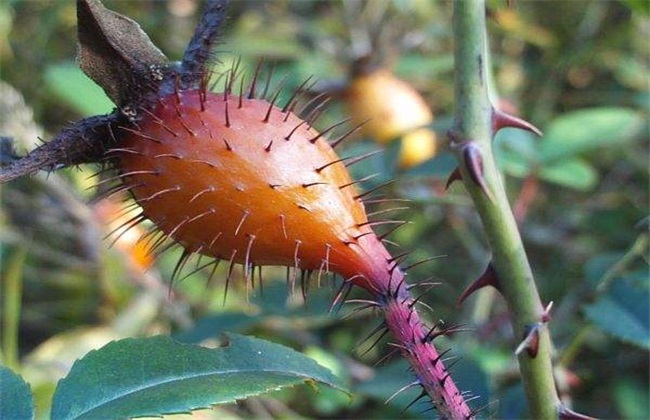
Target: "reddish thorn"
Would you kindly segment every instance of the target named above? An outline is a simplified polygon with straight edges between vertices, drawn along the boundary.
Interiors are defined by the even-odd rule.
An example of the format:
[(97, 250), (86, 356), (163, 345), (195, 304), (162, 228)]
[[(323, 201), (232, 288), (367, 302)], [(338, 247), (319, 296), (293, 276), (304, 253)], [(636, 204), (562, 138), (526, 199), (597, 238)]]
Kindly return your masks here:
[(254, 74), (253, 78), (250, 85), (248, 94), (247, 99), (251, 100), (255, 98), (255, 93), (256, 85), (259, 75), (263, 62), (264, 61), (260, 60), (257, 65)]
[(532, 124), (520, 118), (507, 113), (497, 109), (493, 108), (492, 119), (492, 124), (493, 132), (495, 133), (502, 128), (506, 127), (510, 127), (522, 129), (533, 133), (541, 137), (543, 134), (541, 130)]
[(487, 286), (491, 286), (500, 291), (500, 285), (498, 276), (493, 266), (492, 262), (490, 262), (483, 273), (463, 291), (460, 297), (458, 298), (457, 303), (459, 306), (472, 294), (476, 291), (482, 288)]
[(553, 307), (554, 302), (552, 300), (546, 307), (543, 312), (541, 318), (541, 322), (544, 323), (548, 323), (552, 318), (550, 313)]
[(462, 155), (468, 172), (472, 180), (491, 201), (494, 201), (493, 197), (489, 189), (484, 176), (484, 172), (482, 156), (479, 147), (472, 141), (465, 143), (462, 147)]
[(445, 191), (447, 191), (452, 183), (457, 180), (462, 181), (462, 175), (460, 169), (461, 168), (456, 167), (452, 173), (449, 176), (446, 183), (445, 187)]
[(595, 420), (595, 418), (590, 416), (578, 413), (568, 408), (564, 404), (560, 404), (558, 408), (558, 418), (562, 420)]

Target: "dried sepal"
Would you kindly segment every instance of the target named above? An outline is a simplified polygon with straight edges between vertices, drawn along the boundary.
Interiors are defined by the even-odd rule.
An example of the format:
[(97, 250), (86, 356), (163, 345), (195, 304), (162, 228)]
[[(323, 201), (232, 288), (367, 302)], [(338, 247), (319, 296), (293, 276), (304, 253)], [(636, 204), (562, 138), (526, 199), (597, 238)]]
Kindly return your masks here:
[(193, 37), (189, 43), (182, 60), (181, 65), (183, 88), (197, 87), (201, 80), (207, 72), (207, 66), (210, 62), (212, 58), (212, 50), (221, 29), (226, 18), (226, 12), (229, 0), (209, 0), (206, 5)]
[(131, 103), (140, 91), (141, 87), (161, 78), (155, 74), (168, 64), (167, 58), (152, 42), (136, 22), (120, 14), (105, 8), (99, 0), (77, 0), (78, 36), (79, 46), (77, 60), (82, 71), (103, 88), (107, 95), (117, 106), (122, 107)]
[(25, 156), (0, 169), (0, 184), (19, 177), (33, 174), (41, 169), (50, 171), (69, 166), (100, 161), (104, 155), (111, 142), (112, 136), (112, 129), (122, 118), (116, 114), (111, 114), (106, 116), (95, 116), (80, 120), (62, 130), (50, 141), (37, 148)]

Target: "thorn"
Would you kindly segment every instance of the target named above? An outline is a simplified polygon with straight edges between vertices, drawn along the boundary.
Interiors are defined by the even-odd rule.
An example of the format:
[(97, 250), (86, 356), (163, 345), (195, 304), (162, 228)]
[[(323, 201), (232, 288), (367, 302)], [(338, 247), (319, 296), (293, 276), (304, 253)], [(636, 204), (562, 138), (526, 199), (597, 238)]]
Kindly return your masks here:
[(438, 363), (445, 355), (451, 351), (451, 348), (449, 348), (440, 353), (439, 355), (432, 360), (432, 366), (434, 366), (435, 367)]
[(306, 121), (303, 120), (290, 131), (288, 135), (283, 138), (288, 141), (289, 141), (291, 137), (302, 125), (306, 124)]
[(284, 80), (283, 78), (283, 81), (281, 81), (277, 90), (269, 104), (269, 106), (266, 114), (263, 120), (261, 120), (265, 123), (268, 123), (270, 119), (271, 112), (274, 107), (277, 100), (282, 90), (282, 84)]
[[(226, 101), (225, 104), (225, 125), (228, 129), (231, 125), (230, 123), (229, 110), (229, 101)], [(182, 122), (182, 119), (181, 120)]]
[(297, 96), (305, 87), (313, 77), (313, 74), (303, 81), (293, 93), (284, 106), (281, 111), (281, 112), (286, 113)]
[(265, 86), (261, 98), (266, 99), (267, 97), (274, 71), (275, 71), (275, 67), (276, 63), (275, 62), (271, 62), (269, 71), (265, 82)]
[(251, 213), (247, 210), (245, 210), (241, 219), (238, 225), (235, 230), (234, 235), (235, 236), (237, 236), (243, 224), (246, 219), (250, 214)]
[(445, 191), (447, 191), (453, 182), (458, 181), (462, 181), (462, 174), (459, 167), (456, 167), (453, 171), (449, 176), (445, 185)]
[(380, 189), (397, 182), (397, 179), (396, 179), (381, 184), (369, 190), (354, 197), (355, 201), (356, 200), (360, 199), (375, 192)]
[(245, 77), (242, 75), (241, 79), (240, 77), (240, 82), (238, 100), (238, 109), (241, 109), (243, 106), (243, 89), (244, 81)]
[(419, 381), (415, 381), (409, 384), (408, 384), (401, 388), (393, 394), (386, 400), (385, 400), (384, 404), (387, 404), (397, 396), (401, 393), (415, 386), (421, 385)]
[(510, 127), (522, 129), (533, 133), (541, 137), (543, 134), (541, 130), (534, 125), (520, 118), (507, 113), (497, 109), (493, 107), (492, 114), (492, 125), (493, 133), (495, 133), (499, 130), (505, 127)]
[(264, 149), (267, 153), (271, 151), (272, 143), (273, 145), (273, 140), (270, 140), (270, 141), (266, 147)]
[(233, 151), (232, 147), (231, 146), (228, 141), (224, 138), (222, 138), (222, 140), (224, 143), (226, 147), (226, 150), (229, 151)]
[[(383, 363), (388, 361), (389, 360), (399, 352), (399, 349), (396, 348), (392, 349), (385, 355), (372, 365), (375, 367), (379, 366)], [(393, 343), (388, 343), (386, 344), (390, 345)]]
[(189, 258), (192, 256), (193, 252), (188, 249), (184, 249), (182, 254), (176, 264), (171, 276), (170, 283), (170, 289), (175, 279), (177, 279), (184, 267)]
[(319, 185), (328, 185), (328, 182), (313, 182), (311, 183), (304, 183), (300, 185), (304, 188), (306, 188)]
[(434, 278), (432, 277), (427, 278), (427, 279), (413, 283), (406, 286), (406, 289), (410, 291), (412, 289), (417, 287), (426, 286), (439, 286), (443, 284), (440, 282), (434, 282), (428, 281)]
[(244, 263), (244, 278), (247, 279), (249, 278), (249, 269), (251, 250), (253, 243), (256, 238), (256, 236), (252, 234), (248, 234), (249, 240), (246, 251)]
[(562, 420), (595, 420), (595, 418), (590, 416), (578, 413), (566, 407), (564, 404), (560, 403), (558, 410), (558, 418)]
[(518, 357), (525, 349), (531, 358), (535, 358), (538, 352), (539, 346), (539, 331), (543, 324), (539, 323), (536, 323), (531, 325), (526, 326), (524, 338), (519, 345), (515, 351), (515, 353)]
[(374, 331), (366, 338), (362, 340), (359, 344), (359, 345), (364, 342), (366, 341), (372, 336), (383, 329), (383, 331), (379, 335), (373, 342), (363, 353), (358, 356), (362, 357), (364, 356), (368, 353), (386, 336), (389, 332), (388, 328), (382, 322), (382, 324), (378, 326), (380, 327)]
[[(352, 281), (353, 279), (363, 277), (359, 274), (344, 280), (336, 294), (331, 305), (330, 304), (329, 312), (332, 312), (336, 306), (337, 306), (338, 302), (347, 300), (347, 296), (348, 296), (353, 286)], [(337, 311), (341, 308), (339, 307)]]
[(371, 119), (368, 119), (358, 124), (340, 136), (336, 139), (334, 139), (330, 144), (331, 148), (336, 148), (340, 143), (346, 139), (355, 132), (357, 131)]
[(541, 318), (541, 322), (544, 323), (549, 323), (552, 318), (550, 313), (553, 307), (554, 302), (552, 300), (546, 307), (543, 312)]
[(428, 257), (410, 265), (402, 268), (403, 271), (406, 272), (417, 266), (437, 259), (442, 258), (446, 258), (446, 255), (440, 255), (438, 256)]
[(256, 85), (263, 62), (263, 60), (260, 60), (257, 65), (251, 83), (248, 94), (247, 99), (254, 99), (255, 97), (255, 91)]
[(476, 291), (482, 288), (487, 286), (491, 286), (500, 291), (500, 286), (498, 276), (493, 266), (492, 262), (490, 262), (483, 273), (472, 283), (463, 291), (457, 301), (457, 305), (459, 306), (472, 294)]
[(282, 232), (285, 239), (288, 239), (287, 231), (285, 222), (286, 217), (284, 214), (280, 214), (279, 216), (281, 223)]
[(381, 240), (384, 241), (386, 237), (387, 237), (393, 233), (398, 229), (403, 226), (412, 223), (409, 221), (405, 221), (404, 223), (398, 224), (394, 227), (390, 229), (386, 232), (379, 236), (377, 237)]
[(331, 100), (331, 97), (325, 97), (325, 99), (306, 115), (305, 114), (304, 118), (308, 123), (308, 128), (312, 128), (318, 119), (322, 114)]
[(427, 395), (426, 391), (423, 389), (419, 395), (410, 403), (402, 410), (402, 413), (406, 412), (411, 406)]
[(230, 280), (231, 280), (234, 267), (234, 263), (235, 257), (237, 253), (237, 249), (235, 248), (232, 253), (231, 256), (229, 263), (228, 273), (226, 279), (224, 291), (223, 305), (224, 307), (226, 302), (229, 286)]
[(344, 161), (345, 166), (349, 168), (349, 167), (366, 159), (376, 155), (383, 152), (383, 150), (382, 149), (378, 149), (355, 157), (350, 157), (342, 159), (342, 161)]
[(469, 328), (464, 328), (465, 324), (460, 324), (447, 327), (439, 328), (439, 330), (435, 331), (437, 328), (444, 324), (443, 322), (439, 321), (432, 327), (422, 339), (422, 342), (429, 342), (435, 340), (435, 338), (442, 336), (449, 336), (454, 333), (468, 331), (473, 331)]
[(311, 139), (309, 141), (313, 144), (320, 138), (330, 132), (337, 127), (344, 124), (348, 123), (352, 118), (347, 118), (337, 123), (332, 125), (328, 128), (324, 130)]
[(472, 180), (491, 201), (494, 201), (493, 197), (486, 182), (484, 175), (483, 162), (480, 150), (476, 144), (471, 141), (462, 146), (462, 154), (466, 168)]
[(378, 176), (379, 174), (380, 173), (376, 173), (364, 177), (360, 179), (352, 181), (338, 187), (341, 190), (347, 187), (355, 185), (361, 183), (365, 182)]

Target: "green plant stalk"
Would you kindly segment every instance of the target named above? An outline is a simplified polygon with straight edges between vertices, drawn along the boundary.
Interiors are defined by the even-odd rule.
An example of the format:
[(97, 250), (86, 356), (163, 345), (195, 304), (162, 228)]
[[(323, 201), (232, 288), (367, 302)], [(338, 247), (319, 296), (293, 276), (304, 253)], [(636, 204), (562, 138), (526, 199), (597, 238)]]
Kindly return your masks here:
[(19, 367), (18, 344), (18, 338), (20, 318), (22, 294), (23, 268), (27, 253), (27, 246), (19, 246), (11, 256), (8, 262), (4, 273), (2, 297), (2, 349), (3, 363), (12, 370), (17, 371)]
[[(458, 151), (457, 155), (463, 180), (474, 202), (481, 219), (493, 253), (493, 264), (499, 278), (501, 292), (508, 304), (516, 337), (523, 340), (527, 328), (540, 322), (544, 311), (509, 202), (493, 156), (492, 147), (493, 128), (492, 123), (493, 108), (489, 97), (487, 77), (488, 67), (484, 0), (455, 0), (453, 22), (454, 29), (456, 78), (455, 83), (455, 109), (453, 135), (450, 135), (452, 148)], [(548, 329), (544, 326), (539, 329), (540, 337), (537, 355), (533, 359), (525, 350), (517, 357), (529, 405), (531, 417), (539, 419), (557, 418), (560, 403), (554, 382), (551, 358), (551, 345)], [(484, 178), (492, 197), (488, 197), (473, 181), (459, 147), (461, 143), (471, 141), (479, 148), (482, 157)]]

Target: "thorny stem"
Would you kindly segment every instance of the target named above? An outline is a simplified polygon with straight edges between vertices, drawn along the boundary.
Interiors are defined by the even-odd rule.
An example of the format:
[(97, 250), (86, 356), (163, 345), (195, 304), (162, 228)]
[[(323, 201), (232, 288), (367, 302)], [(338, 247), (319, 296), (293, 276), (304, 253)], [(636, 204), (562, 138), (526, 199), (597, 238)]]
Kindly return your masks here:
[[(544, 309), (539, 296), (515, 220), (493, 157), (491, 144), (493, 107), (489, 99), (487, 83), (487, 74), (485, 6), (484, 0), (455, 0), (453, 22), (454, 29), (456, 74), (455, 89), (455, 111), (453, 135), (451, 139), (451, 147), (459, 149), (457, 154), (464, 182), (476, 206), (493, 252), (493, 263), (499, 278), (500, 289), (510, 309), (515, 334), (518, 339), (523, 339), (527, 328), (540, 322)], [(539, 347), (535, 357), (531, 357), (528, 352), (521, 352), (517, 358), (527, 397), (531, 417), (538, 419), (557, 418), (560, 403), (554, 382), (551, 358), (551, 345), (548, 327), (539, 328)], [(472, 142), (479, 149), (482, 159), (485, 185), (490, 194), (486, 194), (472, 178), (472, 174), (463, 157), (460, 145)]]
[(435, 408), (439, 418), (454, 420), (474, 418), (474, 413), (465, 400), (465, 396), (457, 387), (443, 358), (445, 353), (438, 353), (432, 342), (437, 335), (445, 335), (443, 326), (435, 327), (428, 332), (420, 318), (415, 306), (416, 302), (410, 294), (404, 281), (404, 274), (399, 270), (394, 270), (394, 286), (382, 291), (378, 297), (384, 312), (386, 328), (391, 332), (396, 345), (411, 366), (417, 378), (417, 383), (422, 386), (422, 392), (418, 398), (428, 395)]

